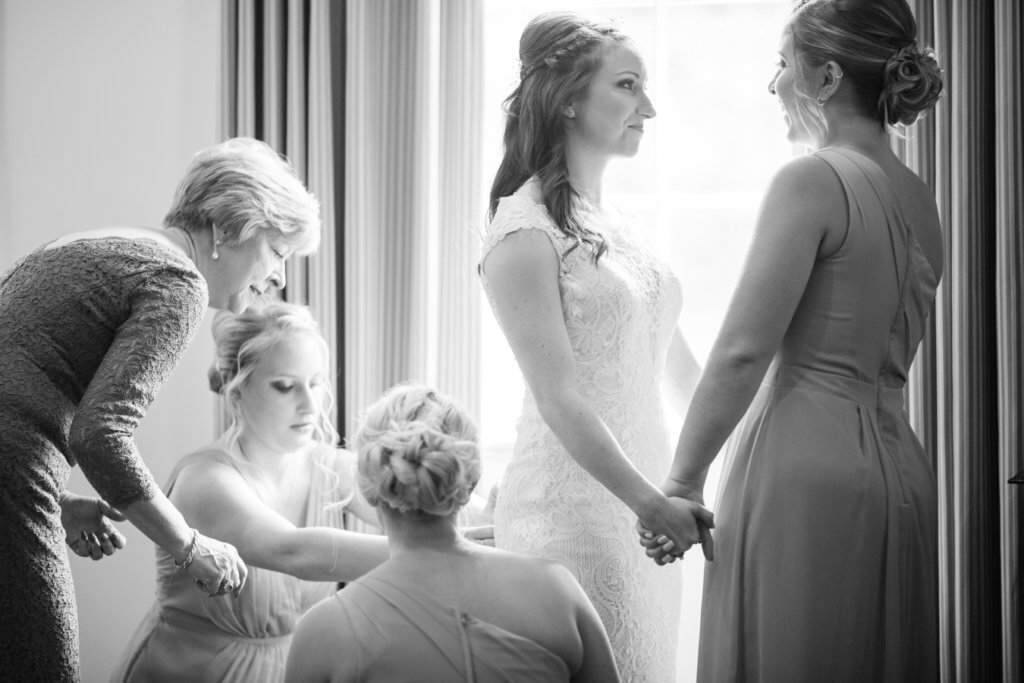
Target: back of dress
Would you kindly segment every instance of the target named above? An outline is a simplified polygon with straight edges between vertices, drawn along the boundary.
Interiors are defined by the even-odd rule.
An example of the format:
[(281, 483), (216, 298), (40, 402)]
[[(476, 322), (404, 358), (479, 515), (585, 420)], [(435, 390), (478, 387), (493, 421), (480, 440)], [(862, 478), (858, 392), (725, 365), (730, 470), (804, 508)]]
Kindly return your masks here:
[(840, 180), (847, 200), (850, 220), (846, 239), (834, 253), (816, 263), (776, 360), (782, 365), (812, 369), (891, 387), (902, 387), (925, 330), (925, 324), (934, 300), (937, 278), (914, 235), (914, 229), (903, 212), (894, 190), (883, 169), (868, 157), (849, 148), (837, 147), (818, 151), (816, 156), (828, 163)]
[(829, 148), (816, 153), (839, 177), (849, 210), (849, 230), (839, 249), (816, 262), (794, 316), (762, 386), (730, 442), (716, 508), (716, 561), (706, 566), (698, 681), (937, 681), (937, 513), (935, 480), (928, 458), (909, 425), (903, 406), (903, 389), (911, 363), (925, 331), (938, 280), (883, 169), (871, 159), (849, 148)]

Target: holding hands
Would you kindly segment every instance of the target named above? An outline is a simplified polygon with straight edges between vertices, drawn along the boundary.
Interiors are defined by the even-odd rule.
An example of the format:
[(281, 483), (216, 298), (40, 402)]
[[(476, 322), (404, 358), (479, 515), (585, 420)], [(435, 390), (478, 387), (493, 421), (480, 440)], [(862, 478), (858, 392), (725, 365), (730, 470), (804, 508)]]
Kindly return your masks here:
[(663, 512), (660, 517), (654, 516), (648, 519), (639, 518), (636, 526), (641, 545), (646, 549), (646, 554), (660, 565), (671, 563), (682, 556), (692, 545), (700, 543), (706, 560), (713, 561), (714, 553), (714, 544), (711, 530), (714, 526), (714, 515), (704, 506), (703, 483), (696, 480), (675, 478), (669, 478), (661, 489), (667, 497), (661, 505)]
[(90, 557), (94, 560), (111, 555), (117, 550), (125, 547), (126, 539), (114, 526), (111, 521), (125, 521), (125, 516), (100, 498), (81, 496), (67, 492), (60, 495), (61, 522), (66, 534), (66, 542), (73, 552), (82, 557)]

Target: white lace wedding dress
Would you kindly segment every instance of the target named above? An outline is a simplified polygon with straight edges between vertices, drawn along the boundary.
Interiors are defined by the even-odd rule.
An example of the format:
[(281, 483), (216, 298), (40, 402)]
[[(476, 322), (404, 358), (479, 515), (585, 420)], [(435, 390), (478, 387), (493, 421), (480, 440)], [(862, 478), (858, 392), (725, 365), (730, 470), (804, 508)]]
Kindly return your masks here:
[[(597, 610), (608, 632), (623, 682), (670, 683), (674, 682), (681, 585), (679, 565), (658, 566), (645, 556), (634, 531), (635, 514), (577, 464), (540, 417), (534, 399), (527, 388), (512, 459), (501, 482), (495, 514), (496, 547), (558, 561), (572, 570)], [(544, 231), (561, 258), (559, 278), (563, 315), (575, 356), (578, 387), (612, 432), (631, 461), (650, 480), (659, 485), (667, 473), (671, 455), (663, 414), (661, 384), (667, 351), (681, 308), (681, 286), (667, 265), (637, 240), (635, 229), (623, 215), (597, 225), (594, 212), (581, 216), (604, 235), (610, 248), (594, 266), (588, 249), (577, 246), (559, 231), (542, 205), (535, 203), (521, 191), (501, 200), (484, 238), (482, 259), (510, 233), (527, 228)]]

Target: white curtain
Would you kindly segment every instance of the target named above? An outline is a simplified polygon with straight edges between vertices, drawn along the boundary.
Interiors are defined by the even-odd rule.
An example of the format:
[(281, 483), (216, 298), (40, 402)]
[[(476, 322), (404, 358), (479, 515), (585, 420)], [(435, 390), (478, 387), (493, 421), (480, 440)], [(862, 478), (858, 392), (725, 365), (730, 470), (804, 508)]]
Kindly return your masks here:
[(480, 194), (482, 51), (480, 3), (475, 0), (348, 0), (345, 147), (344, 281), (346, 405), (351, 407), (342, 431), (351, 435), (355, 410), (368, 404), (394, 383), (408, 380), (425, 382), (459, 399), (475, 417), (479, 415), (479, 285), (474, 271), (479, 249), (479, 233), (486, 206)]

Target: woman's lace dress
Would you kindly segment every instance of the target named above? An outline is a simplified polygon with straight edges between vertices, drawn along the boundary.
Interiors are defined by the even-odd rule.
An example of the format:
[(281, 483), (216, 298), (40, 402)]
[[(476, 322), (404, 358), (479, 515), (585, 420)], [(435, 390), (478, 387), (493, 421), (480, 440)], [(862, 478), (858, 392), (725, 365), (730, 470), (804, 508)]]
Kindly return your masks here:
[[(533, 395), (526, 389), (513, 457), (502, 479), (495, 514), (496, 547), (557, 561), (572, 570), (599, 613), (608, 633), (623, 681), (674, 682), (681, 581), (677, 565), (659, 566), (646, 557), (637, 541), (634, 513), (577, 464), (540, 416)], [(609, 249), (594, 266), (590, 251), (582, 246), (572, 249), (574, 242), (559, 231), (543, 206), (532, 201), (521, 192), (501, 199), (483, 241), (482, 260), (506, 236), (518, 230), (533, 229), (545, 232), (560, 257), (559, 285), (564, 319), (574, 353), (578, 388), (612, 432), (630, 460), (649, 480), (658, 483), (667, 475), (670, 453), (660, 388), (668, 348), (681, 307), (681, 287), (669, 267), (636, 239), (634, 228), (623, 215), (597, 223), (595, 212), (584, 213), (581, 219), (606, 237)]]

